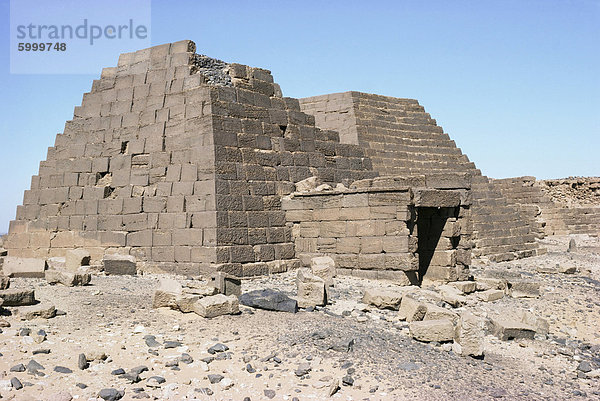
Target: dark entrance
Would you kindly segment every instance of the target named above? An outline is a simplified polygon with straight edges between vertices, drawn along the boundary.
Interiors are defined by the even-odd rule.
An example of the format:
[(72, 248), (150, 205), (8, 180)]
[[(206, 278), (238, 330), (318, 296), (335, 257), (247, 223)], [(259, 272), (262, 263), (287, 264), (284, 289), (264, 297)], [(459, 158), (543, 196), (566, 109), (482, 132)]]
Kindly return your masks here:
[[(459, 208), (429, 207), (416, 207), (417, 235), (417, 239), (418, 243), (417, 252), (419, 260), (419, 270), (418, 275), (419, 283), (421, 283), (429, 267), (448, 218), (453, 217), (458, 217)], [(453, 243), (453, 248), (457, 245)]]

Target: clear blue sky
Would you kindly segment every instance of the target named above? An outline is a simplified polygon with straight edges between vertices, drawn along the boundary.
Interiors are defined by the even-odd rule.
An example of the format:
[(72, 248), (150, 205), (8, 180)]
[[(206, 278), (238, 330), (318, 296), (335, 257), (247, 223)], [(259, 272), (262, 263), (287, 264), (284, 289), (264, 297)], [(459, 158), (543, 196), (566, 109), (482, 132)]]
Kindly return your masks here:
[[(230, 62), (236, 62), (270, 69), (286, 96), (300, 97), (351, 90), (417, 99), (487, 176), (498, 178), (525, 175), (547, 178), (600, 175), (600, 0), (406, 1), (206, 1), (152, 1), (151, 40), (153, 45), (185, 39), (195, 40), (199, 52)], [(0, 26), (0, 105), (3, 112), (0, 122), (0, 233), (6, 231), (32, 175), (68, 119), (103, 67), (116, 65), (118, 55), (97, 57), (97, 75), (10, 75), (9, 70), (9, 0), (0, 0), (1, 21)], [(47, 7), (54, 1), (40, 1), (40, 7)]]

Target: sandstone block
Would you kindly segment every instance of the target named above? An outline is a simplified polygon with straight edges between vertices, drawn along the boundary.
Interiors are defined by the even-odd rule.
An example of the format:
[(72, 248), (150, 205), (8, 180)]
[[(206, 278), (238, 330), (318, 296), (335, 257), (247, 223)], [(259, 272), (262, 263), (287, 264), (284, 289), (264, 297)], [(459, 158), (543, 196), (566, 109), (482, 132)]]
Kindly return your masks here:
[(227, 296), (223, 294), (219, 294), (199, 299), (194, 305), (194, 312), (203, 317), (208, 318), (212, 318), (223, 315), (230, 314), (235, 314), (239, 313), (239, 305), (238, 298), (234, 295)]
[(535, 298), (539, 297), (540, 293), (540, 283), (538, 282), (522, 280), (510, 280), (508, 284), (509, 288), (510, 295), (515, 298)]
[(154, 308), (164, 307), (168, 307), (174, 309), (178, 309), (177, 303), (177, 299), (181, 296), (183, 292), (183, 288), (181, 284), (175, 280), (166, 278), (160, 280), (159, 288), (155, 290), (152, 304)]
[(463, 293), (468, 294), (474, 292), (476, 289), (476, 285), (477, 285), (475, 281), (458, 281), (454, 282), (448, 283), (448, 285), (457, 289)]
[(460, 291), (454, 287), (447, 285), (442, 285), (437, 288), (441, 295), (443, 300), (454, 307), (458, 307), (464, 305), (467, 301), (466, 297), (462, 295)]
[(426, 304), (427, 310), (423, 320), (437, 320), (446, 319), (451, 321), (454, 323), (458, 322), (459, 315), (456, 313), (448, 309), (432, 304)]
[(490, 289), (483, 291), (479, 292), (476, 294), (479, 299), (485, 302), (491, 302), (497, 300), (498, 300), (504, 297), (504, 291), (500, 290)]
[(241, 281), (238, 277), (222, 272), (217, 272), (212, 275), (210, 283), (213, 287), (217, 289), (219, 293), (229, 296), (230, 295), (241, 296)]
[(32, 305), (36, 303), (33, 289), (6, 289), (4, 290), (0, 290), (0, 296), (4, 301), (4, 306), (21, 306)]
[(533, 339), (536, 331), (534, 327), (516, 320), (504, 319), (499, 318), (492, 320), (492, 333), (501, 340), (526, 339)]
[(326, 288), (324, 280), (310, 273), (309, 269), (298, 269), (296, 282), (297, 286), (297, 306), (303, 308), (326, 305), (327, 301), (327, 297)]
[(38, 304), (40, 305), (26, 306), (19, 309), (18, 314), (22, 320), (32, 320), (37, 318), (48, 319), (52, 318), (56, 316), (56, 310), (54, 305), (46, 304)]
[(71, 271), (75, 271), (82, 266), (89, 266), (91, 258), (89, 251), (82, 249), (76, 249), (67, 251), (65, 258), (65, 268)]
[(482, 289), (497, 289), (502, 290), (506, 289), (507, 285), (507, 281), (504, 279), (492, 278), (482, 277), (478, 277), (476, 280), (477, 285), (477, 289), (480, 290), (480, 284), (484, 284), (486, 287)]
[(194, 312), (195, 308), (195, 304), (198, 300), (202, 298), (201, 296), (192, 294), (185, 293), (176, 297), (175, 300), (176, 308), (182, 312), (187, 313)]
[(89, 284), (91, 280), (91, 274), (87, 273), (56, 270), (52, 269), (45, 272), (45, 277), (46, 281), (50, 284), (55, 284), (59, 283), (69, 287), (76, 286), (83, 286)]
[(465, 311), (461, 313), (456, 332), (455, 341), (460, 344), (461, 355), (477, 357), (484, 355), (483, 341), (485, 334), (485, 323), (484, 319), (477, 316), (468, 311)]
[(107, 274), (114, 275), (136, 275), (137, 273), (136, 260), (135, 256), (114, 254), (115, 255), (104, 255), (103, 262), (104, 270)]
[(362, 301), (364, 303), (373, 305), (380, 309), (387, 309), (398, 310), (402, 301), (403, 293), (399, 291), (396, 291), (388, 289), (380, 289), (376, 288), (374, 289), (366, 289), (363, 296)]
[(48, 269), (52, 269), (56, 270), (61, 269), (65, 269), (66, 265), (66, 259), (63, 257), (51, 257), (46, 260), (46, 265)]
[(410, 322), (409, 327), (410, 333), (412, 337), (420, 341), (429, 342), (436, 341), (440, 342), (453, 340), (454, 336), (454, 326), (451, 320), (445, 319), (441, 319), (439, 320), (429, 320)]
[(425, 304), (418, 301), (408, 295), (402, 297), (402, 298), (399, 310), (399, 316), (401, 320), (405, 320), (409, 322), (424, 320), (423, 319), (427, 311), (427, 308)]
[(3, 270), (5, 275), (11, 277), (39, 278), (43, 278), (46, 264), (45, 259), (27, 258), (23, 258), (7, 256), (4, 261)]
[(331, 257), (327, 256), (321, 256), (319, 257), (313, 257), (311, 260), (311, 269), (313, 274), (323, 279), (328, 287), (334, 285), (333, 279), (336, 275), (335, 261)]
[(299, 192), (308, 192), (316, 189), (321, 183), (319, 178), (315, 176), (314, 176), (307, 178), (296, 183), (295, 182), (296, 191)]

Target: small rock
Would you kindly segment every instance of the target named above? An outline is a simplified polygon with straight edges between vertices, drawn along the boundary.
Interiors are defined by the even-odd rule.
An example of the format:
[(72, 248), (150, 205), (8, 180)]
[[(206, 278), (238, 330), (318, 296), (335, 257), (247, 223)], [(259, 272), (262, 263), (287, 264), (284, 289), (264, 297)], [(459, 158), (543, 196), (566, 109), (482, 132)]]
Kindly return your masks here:
[(84, 370), (88, 368), (89, 366), (89, 364), (85, 355), (86, 354), (81, 353), (78, 357), (78, 367), (80, 370)]
[(14, 377), (10, 379), (10, 382), (12, 386), (15, 390), (19, 390), (23, 388), (23, 386), (19, 379), (15, 377)]
[(330, 384), (328, 394), (329, 397), (333, 396), (340, 388), (339, 380), (337, 379), (333, 379)]
[(124, 369), (120, 368), (116, 369), (111, 372), (111, 375), (122, 375), (126, 373)]
[(257, 290), (242, 294), (239, 299), (239, 302), (243, 305), (259, 309), (296, 313), (297, 311), (297, 301), (290, 298), (282, 292), (270, 289), (265, 289), (263, 290)]
[(106, 401), (115, 401), (120, 399), (124, 396), (125, 392), (123, 391), (119, 391), (113, 388), (106, 388), (108, 389), (103, 389), (98, 393), (98, 397), (99, 397)]
[(265, 389), (263, 392), (266, 397), (270, 399), (272, 399), (276, 396), (276, 392), (273, 390), (269, 389)]
[(53, 370), (56, 372), (65, 374), (69, 374), (72, 373), (72, 370), (66, 367), (60, 366), (56, 366)]
[(153, 376), (149, 378), (148, 378), (146, 382), (147, 386), (152, 387), (160, 387), (164, 382), (165, 384), (166, 379), (160, 376)]
[(220, 381), (225, 377), (219, 374), (209, 374), (207, 377), (211, 384), (215, 384), (220, 382)]
[(46, 348), (42, 349), (38, 349), (33, 351), (32, 353), (33, 355), (42, 354), (50, 354), (51, 352), (51, 350)]
[(30, 334), (30, 337), (33, 338), (34, 341), (39, 344), (46, 340), (47, 335), (45, 331), (41, 329), (36, 332)]
[(476, 294), (479, 299), (485, 302), (490, 302), (498, 300), (504, 297), (504, 291), (502, 290), (489, 289), (484, 291), (479, 292)]
[(156, 337), (152, 335), (147, 335), (143, 337), (147, 346), (151, 348), (155, 348), (160, 346), (161, 345), (160, 343), (156, 341)]
[(229, 350), (229, 347), (227, 345), (220, 343), (218, 343), (212, 346), (208, 349), (208, 353), (212, 355), (219, 353), (224, 352)]
[(9, 372), (24, 372), (26, 369), (24, 365), (23, 364), (19, 364), (10, 368)]
[(62, 391), (54, 394), (47, 398), (47, 401), (71, 401), (73, 398), (71, 394), (67, 392)]
[(181, 342), (177, 341), (165, 341), (164, 344), (164, 348), (166, 349), (170, 349), (179, 347), (183, 344)]
[(354, 380), (351, 376), (347, 375), (342, 378), (342, 384), (346, 386), (353, 386), (354, 382)]
[(228, 378), (225, 378), (220, 381), (220, 385), (223, 390), (227, 390), (234, 386), (234, 383), (232, 379)]
[(577, 369), (578, 370), (585, 373), (591, 372), (593, 370), (591, 365), (590, 362), (586, 361), (581, 361), (578, 366)]

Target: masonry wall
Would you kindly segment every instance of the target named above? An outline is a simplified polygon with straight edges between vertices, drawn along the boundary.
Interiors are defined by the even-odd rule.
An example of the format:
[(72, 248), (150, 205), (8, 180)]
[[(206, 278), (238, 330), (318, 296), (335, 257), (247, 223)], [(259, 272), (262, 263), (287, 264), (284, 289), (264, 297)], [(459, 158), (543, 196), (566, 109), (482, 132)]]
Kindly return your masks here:
[[(424, 277), (419, 274), (419, 249), (418, 234), (425, 238), (431, 233), (425, 231), (418, 233), (417, 215), (427, 209), (451, 211), (443, 217), (443, 224), (435, 239), (429, 242), (433, 247), (428, 263), (428, 273), (424, 276), (434, 281), (453, 281), (467, 278), (470, 261), (470, 223), (467, 190), (463, 193), (451, 190), (432, 190), (425, 188), (425, 177), (407, 179), (396, 177), (360, 181), (344, 192), (337, 191), (306, 193), (295, 193), (282, 199), (282, 207), (286, 212), (286, 219), (291, 227), (297, 254), (303, 264), (308, 265), (313, 256), (328, 255), (335, 259), (339, 273), (362, 277), (393, 280), (405, 284), (418, 284)], [(415, 184), (421, 187), (410, 188)]]

